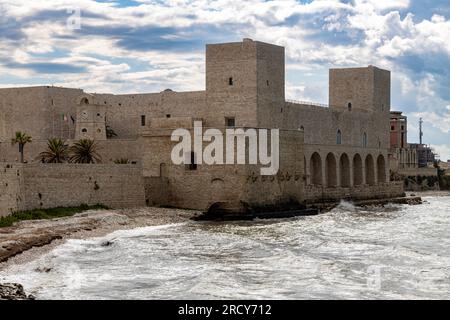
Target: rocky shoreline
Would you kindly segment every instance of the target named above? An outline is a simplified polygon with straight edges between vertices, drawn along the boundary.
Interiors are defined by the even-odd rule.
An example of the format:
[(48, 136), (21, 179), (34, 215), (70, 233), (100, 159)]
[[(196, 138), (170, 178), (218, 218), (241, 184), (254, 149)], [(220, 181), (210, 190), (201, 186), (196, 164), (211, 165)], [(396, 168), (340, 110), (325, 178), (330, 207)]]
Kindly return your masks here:
[(199, 214), (197, 211), (182, 210), (158, 208), (142, 208), (140, 209), (104, 210), (92, 210), (77, 214), (73, 216), (48, 220), (32, 220), (19, 222), (10, 227), (0, 228), (0, 270), (11, 264), (19, 264), (27, 262), (46, 252), (70, 238), (80, 239), (92, 237), (102, 236), (117, 230), (184, 222)]
[[(142, 227), (185, 222), (201, 213), (196, 211), (156, 208), (143, 208), (139, 209), (105, 210), (92, 210), (76, 214), (73, 216), (48, 220), (32, 220), (19, 222), (10, 227), (0, 228), (0, 271), (17, 264), (21, 264), (29, 262), (48, 252), (68, 239), (80, 239), (103, 236), (115, 231)], [(2, 283), (0, 278), (0, 300), (35, 300), (34, 296), (26, 294), (22, 285), (15, 283)]]
[(3, 284), (0, 284), (0, 300), (35, 300), (36, 298), (32, 295), (28, 295), (26, 294), (22, 285), (15, 283), (7, 283)]

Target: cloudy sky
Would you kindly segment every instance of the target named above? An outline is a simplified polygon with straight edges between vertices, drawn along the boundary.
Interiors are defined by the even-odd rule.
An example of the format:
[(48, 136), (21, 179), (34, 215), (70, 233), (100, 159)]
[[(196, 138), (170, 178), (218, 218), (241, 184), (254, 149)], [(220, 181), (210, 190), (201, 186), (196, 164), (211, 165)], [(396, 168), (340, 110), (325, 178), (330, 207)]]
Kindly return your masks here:
[(287, 98), (326, 103), (328, 99), (328, 68), (335, 67), (375, 65), (392, 71), (392, 109), (404, 111), (409, 118), (409, 142), (418, 141), (418, 118), (423, 117), (425, 121), (425, 143), (430, 143), (440, 154), (443, 161), (450, 158), (450, 0), (314, 0), (306, 1), (284, 0), (273, 1), (255, 0), (110, 0), (0, 0), (0, 87), (40, 85), (46, 84), (82, 88), (90, 92), (124, 93), (161, 91), (167, 88), (182, 91), (204, 90), (204, 43), (238, 41), (246, 37), (285, 46), (287, 67)]

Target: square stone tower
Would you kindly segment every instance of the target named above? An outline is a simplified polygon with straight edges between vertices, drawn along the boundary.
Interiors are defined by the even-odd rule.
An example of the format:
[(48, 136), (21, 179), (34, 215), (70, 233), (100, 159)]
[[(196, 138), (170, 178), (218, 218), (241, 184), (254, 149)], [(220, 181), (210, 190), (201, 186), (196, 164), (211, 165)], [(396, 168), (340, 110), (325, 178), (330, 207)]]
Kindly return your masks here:
[(270, 114), (275, 110), (276, 106), (282, 107), (285, 100), (285, 66), (284, 47), (264, 43), (245, 38), (243, 42), (207, 45), (206, 50), (206, 90), (208, 107), (218, 115), (224, 118), (223, 123), (225, 124), (227, 119), (234, 118), (234, 125), (239, 126), (249, 127), (266, 126), (274, 122), (270, 120)]
[(82, 99), (81, 104), (77, 106), (76, 129), (75, 135), (75, 139), (106, 140), (106, 107), (101, 105), (92, 104), (84, 103)]
[(390, 105), (390, 71), (385, 70), (372, 66), (361, 68), (352, 68), (330, 69), (329, 74), (329, 101), (330, 107), (340, 109), (367, 111), (382, 113), (389, 117)]

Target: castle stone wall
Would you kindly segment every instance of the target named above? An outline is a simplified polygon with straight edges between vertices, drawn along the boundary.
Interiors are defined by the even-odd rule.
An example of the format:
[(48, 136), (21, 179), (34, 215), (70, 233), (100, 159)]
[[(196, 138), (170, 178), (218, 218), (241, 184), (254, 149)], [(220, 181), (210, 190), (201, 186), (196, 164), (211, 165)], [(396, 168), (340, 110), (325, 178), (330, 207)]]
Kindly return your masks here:
[(325, 201), (334, 201), (342, 199), (357, 200), (374, 199), (393, 198), (405, 196), (403, 182), (391, 182), (389, 183), (384, 183), (373, 186), (359, 186), (348, 188), (333, 188), (316, 186), (310, 185), (305, 188), (305, 202), (310, 203)]
[(23, 176), (21, 168), (21, 165), (12, 164), (8, 163), (0, 163), (0, 217), (8, 215), (18, 210), (21, 208), (23, 197), (22, 191), (23, 187)]
[(45, 86), (39, 87), (9, 88), (0, 89), (0, 141), (3, 143), (9, 143), (16, 131), (23, 131), (30, 135), (35, 139), (46, 139), (54, 137), (61, 137), (65, 139), (69, 139), (74, 137), (75, 129), (75, 123), (72, 119), (76, 119), (76, 105), (78, 97), (84, 92), (79, 89), (74, 89)]
[(93, 205), (102, 204), (112, 208), (140, 207), (145, 206), (145, 194), (142, 173), (142, 167), (137, 165), (97, 165), (75, 164), (11, 164), (1, 163), (0, 179), (2, 194), (0, 198), (0, 215), (6, 215), (15, 211), (42, 208), (77, 206), (83, 204)]

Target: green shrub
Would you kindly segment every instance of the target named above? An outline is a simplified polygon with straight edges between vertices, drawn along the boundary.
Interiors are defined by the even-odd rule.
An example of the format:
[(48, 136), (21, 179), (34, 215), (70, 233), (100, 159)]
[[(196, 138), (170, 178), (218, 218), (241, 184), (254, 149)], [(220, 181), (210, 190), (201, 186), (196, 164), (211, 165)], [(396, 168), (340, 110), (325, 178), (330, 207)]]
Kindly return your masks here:
[(87, 204), (83, 204), (77, 207), (59, 207), (47, 209), (38, 209), (23, 211), (16, 212), (8, 216), (4, 217), (0, 217), (0, 227), (7, 227), (11, 226), (16, 222), (27, 220), (36, 220), (58, 218), (62, 217), (71, 216), (77, 213), (89, 210), (108, 209), (106, 206), (100, 204), (91, 206), (85, 205)]
[(127, 159), (125, 158), (121, 158), (119, 159), (115, 159), (114, 162), (116, 164), (128, 164), (131, 162)]

